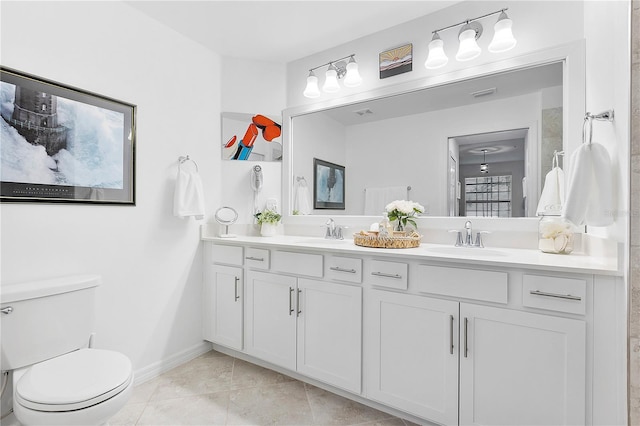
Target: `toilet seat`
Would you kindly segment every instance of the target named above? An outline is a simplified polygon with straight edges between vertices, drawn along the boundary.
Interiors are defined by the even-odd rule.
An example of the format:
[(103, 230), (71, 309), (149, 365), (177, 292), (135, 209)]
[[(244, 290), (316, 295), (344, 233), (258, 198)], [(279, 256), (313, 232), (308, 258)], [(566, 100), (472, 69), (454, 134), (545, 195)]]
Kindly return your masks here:
[(15, 391), (15, 398), (17, 403), (26, 408), (42, 412), (60, 412), (81, 410), (101, 403), (119, 394), (131, 384), (133, 376), (131, 363), (127, 357), (117, 352), (98, 349), (81, 349), (31, 366), (18, 381)]

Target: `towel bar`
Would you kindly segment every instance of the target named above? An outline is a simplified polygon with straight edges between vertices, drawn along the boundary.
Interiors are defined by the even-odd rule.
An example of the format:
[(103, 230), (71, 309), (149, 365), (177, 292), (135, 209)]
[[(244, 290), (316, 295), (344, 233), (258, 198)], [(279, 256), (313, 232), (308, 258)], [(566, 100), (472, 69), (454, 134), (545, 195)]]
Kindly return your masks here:
[(185, 155), (187, 156), (180, 156), (178, 160), (179, 162), (179, 166), (185, 162), (187, 161), (191, 161), (195, 166), (196, 167), (196, 171), (199, 171), (198, 166), (198, 165), (194, 160), (189, 157), (189, 155)]

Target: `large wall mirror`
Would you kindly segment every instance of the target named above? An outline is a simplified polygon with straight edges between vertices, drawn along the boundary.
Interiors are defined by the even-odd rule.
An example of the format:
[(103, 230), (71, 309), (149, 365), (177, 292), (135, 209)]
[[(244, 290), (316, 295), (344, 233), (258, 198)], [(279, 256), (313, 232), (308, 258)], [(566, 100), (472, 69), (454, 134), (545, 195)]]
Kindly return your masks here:
[[(344, 209), (307, 211), (311, 215), (379, 216), (387, 203), (400, 198), (413, 200), (425, 206), (427, 216), (534, 217), (545, 174), (551, 169), (555, 151), (571, 151), (570, 140), (582, 123), (570, 119), (584, 114), (584, 69), (579, 59), (573, 58), (569, 69), (569, 53), (559, 55), (539, 54), (540, 59), (528, 63), (524, 58), (515, 67), (512, 62), (491, 66), (491, 70), (465, 76), (452, 76), (451, 80), (394, 94), (386, 94), (339, 105), (322, 105), (284, 111), (285, 164), (283, 179), (284, 205), (290, 215), (294, 215), (294, 199), (301, 181), (313, 187), (314, 158), (344, 166)], [(581, 77), (573, 80), (568, 73)]]

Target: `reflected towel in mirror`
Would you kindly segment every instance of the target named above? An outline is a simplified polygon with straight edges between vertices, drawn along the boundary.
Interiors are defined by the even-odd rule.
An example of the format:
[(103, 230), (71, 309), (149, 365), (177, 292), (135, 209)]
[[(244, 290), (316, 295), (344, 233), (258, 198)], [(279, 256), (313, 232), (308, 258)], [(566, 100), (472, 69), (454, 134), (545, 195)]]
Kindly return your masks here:
[(365, 190), (365, 196), (364, 215), (371, 216), (377, 216), (385, 212), (385, 206), (395, 200), (408, 200), (408, 186), (397, 186), (395, 187), (389, 187), (367, 188)]
[(537, 208), (536, 212), (538, 216), (546, 214), (560, 214), (565, 201), (565, 181), (564, 172), (560, 167), (556, 166), (546, 174), (544, 185)]
[(196, 170), (188, 170), (182, 169), (179, 165), (177, 176), (174, 197), (174, 215), (181, 218), (192, 217), (197, 220), (204, 219), (205, 212), (204, 201), (204, 195), (201, 178)]
[(307, 215), (311, 213), (311, 204), (310, 195), (306, 179), (302, 178), (297, 181), (295, 190), (294, 195), (294, 205), (293, 207), (295, 214), (303, 215)]

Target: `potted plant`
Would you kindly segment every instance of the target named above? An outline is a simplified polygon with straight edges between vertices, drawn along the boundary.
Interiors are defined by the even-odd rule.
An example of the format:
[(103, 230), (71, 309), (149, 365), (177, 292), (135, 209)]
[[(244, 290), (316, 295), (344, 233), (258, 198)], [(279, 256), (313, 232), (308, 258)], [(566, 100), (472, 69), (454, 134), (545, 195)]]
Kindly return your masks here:
[(277, 226), (281, 219), (281, 215), (275, 211), (270, 209), (266, 209), (261, 212), (256, 213), (255, 216), (259, 225), (261, 225), (261, 236), (272, 236), (276, 234), (276, 230)]
[(420, 213), (424, 213), (424, 207), (418, 203), (412, 201), (400, 200), (396, 200), (386, 206), (386, 210), (389, 221), (397, 221), (396, 227), (396, 231), (404, 231), (406, 227), (407, 223), (411, 223), (417, 230), (417, 226), (413, 217)]

